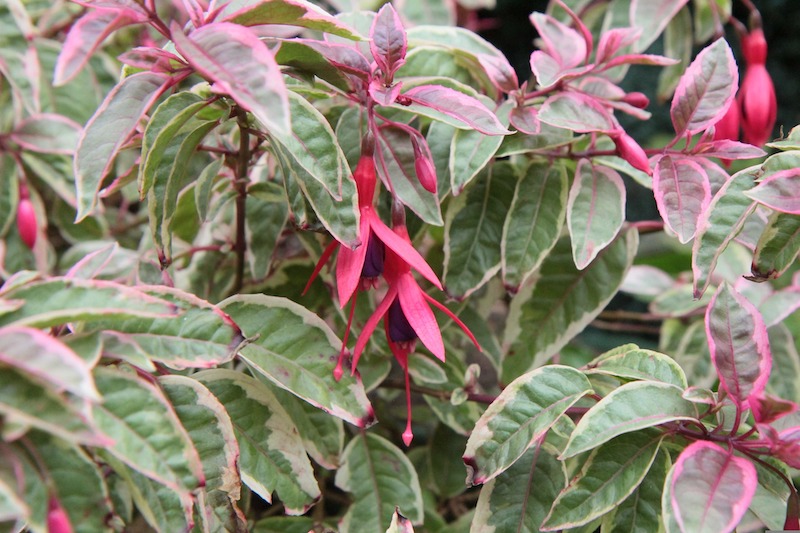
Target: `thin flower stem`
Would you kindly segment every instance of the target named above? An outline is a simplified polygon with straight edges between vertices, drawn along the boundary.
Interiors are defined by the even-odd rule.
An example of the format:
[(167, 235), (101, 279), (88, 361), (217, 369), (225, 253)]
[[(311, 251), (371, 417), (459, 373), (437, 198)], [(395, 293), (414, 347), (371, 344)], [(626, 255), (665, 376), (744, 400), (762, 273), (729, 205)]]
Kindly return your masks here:
[(237, 121), (239, 128), (240, 137), (237, 168), (234, 186), (237, 193), (235, 205), (236, 217), (236, 233), (234, 245), (234, 250), (236, 254), (236, 265), (234, 282), (232, 290), (232, 294), (240, 293), (243, 285), (245, 263), (246, 241), (245, 229), (246, 219), (246, 206), (249, 162), (250, 158), (249, 143), (250, 139), (245, 111), (240, 108), (237, 111)]
[[(410, 391), (425, 395), (432, 396), (445, 401), (449, 401), (451, 397), (452, 393), (448, 391), (443, 391), (417, 385), (410, 382)], [(467, 393), (467, 400), (488, 405), (495, 401), (497, 397), (493, 395), (474, 393)], [(395, 389), (405, 390), (406, 386), (405, 380), (402, 381), (388, 380), (383, 382), (384, 387)]]

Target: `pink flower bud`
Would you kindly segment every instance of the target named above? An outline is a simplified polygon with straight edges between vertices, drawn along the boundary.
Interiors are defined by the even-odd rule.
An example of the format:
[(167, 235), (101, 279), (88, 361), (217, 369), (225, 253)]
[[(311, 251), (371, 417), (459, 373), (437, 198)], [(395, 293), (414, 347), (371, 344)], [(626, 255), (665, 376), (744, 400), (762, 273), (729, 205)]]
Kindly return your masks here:
[(764, 65), (757, 63), (748, 66), (740, 88), (738, 101), (740, 106), (743, 141), (758, 146), (763, 146), (771, 136), (777, 115), (777, 104), (774, 86), (770, 76)]
[(713, 140), (731, 140), (738, 141), (739, 137), (740, 114), (739, 111), (738, 102), (734, 101), (720, 120), (715, 125)]
[(29, 198), (23, 197), (19, 202), (17, 210), (16, 222), (18, 231), (22, 240), (28, 248), (33, 249), (35, 243), (37, 238), (37, 223), (36, 214), (32, 203)]
[(641, 109), (645, 109), (649, 104), (649, 98), (644, 94), (640, 92), (632, 92), (626, 94), (622, 99), (622, 101), (637, 108)]
[(767, 44), (762, 28), (756, 28), (743, 37), (741, 42), (742, 50), (745, 60), (748, 65), (754, 65), (758, 64), (765, 65), (767, 54)]
[(652, 176), (652, 172), (647, 155), (638, 143), (624, 131), (619, 130), (609, 133), (616, 146), (618, 155), (625, 160), (635, 168)]
[(48, 533), (72, 533), (73, 529), (70, 522), (67, 514), (56, 497), (51, 497), (48, 506), (47, 523)]
[(424, 154), (416, 139), (412, 138), (412, 145), (414, 150), (415, 162), (415, 171), (420, 184), (428, 191), (434, 194), (437, 194), (437, 178), (435, 169), (432, 162), (428, 156)]

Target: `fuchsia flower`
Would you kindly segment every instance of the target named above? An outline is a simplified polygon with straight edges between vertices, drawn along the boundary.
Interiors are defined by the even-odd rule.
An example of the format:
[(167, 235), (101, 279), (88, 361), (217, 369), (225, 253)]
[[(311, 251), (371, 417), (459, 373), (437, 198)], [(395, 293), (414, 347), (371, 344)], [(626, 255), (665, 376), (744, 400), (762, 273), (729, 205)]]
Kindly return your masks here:
[(16, 220), (17, 228), (22, 241), (29, 249), (33, 249), (37, 238), (38, 226), (35, 209), (29, 197), (29, 193), (27, 187), (24, 183), (20, 183), (19, 188), (20, 199), (17, 207)]
[(74, 532), (66, 512), (56, 497), (51, 497), (48, 504), (47, 523), (47, 528), (49, 533), (71, 533)]
[(740, 107), (743, 141), (757, 146), (763, 146), (771, 136), (776, 121), (777, 107), (774, 85), (766, 68), (767, 45), (762, 28), (756, 28), (742, 38), (742, 51), (747, 65), (744, 77), (739, 91), (738, 102)]
[[(403, 434), (404, 443), (408, 446), (413, 438), (411, 426), (410, 385), (408, 371), (408, 355), (413, 352), (417, 338), (441, 361), (445, 361), (445, 351), (440, 329), (428, 302), (441, 310), (459, 325), (480, 351), (480, 345), (465, 324), (446, 307), (427, 294), (418, 284), (411, 273), (411, 265), (392, 249), (387, 249), (383, 274), (389, 286), (387, 293), (368, 320), (357, 340), (353, 355), (352, 372), (355, 372), (358, 361), (368, 341), (379, 321), (383, 319), (389, 347), (405, 373), (406, 397), (408, 414), (406, 430)], [(395, 234), (410, 246), (410, 241), (405, 225), (397, 223), (393, 228)]]

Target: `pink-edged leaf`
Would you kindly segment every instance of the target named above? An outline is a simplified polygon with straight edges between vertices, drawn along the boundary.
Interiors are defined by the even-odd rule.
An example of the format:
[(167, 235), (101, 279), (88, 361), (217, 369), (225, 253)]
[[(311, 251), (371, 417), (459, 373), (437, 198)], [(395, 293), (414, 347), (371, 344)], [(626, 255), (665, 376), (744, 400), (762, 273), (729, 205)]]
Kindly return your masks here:
[(592, 33), (589, 29), (573, 10), (568, 7), (562, 0), (554, 0), (555, 4), (562, 8), (568, 15), (584, 40), (585, 46), (587, 53), (584, 59), (587, 62), (589, 55), (594, 48), (594, 42)]
[(175, 22), (170, 29), (176, 48), (197, 71), (213, 83), (212, 89), (220, 93), (227, 94), (245, 109), (251, 112), (273, 135), (290, 135), (289, 98), (280, 69), (271, 52), (253, 31), (237, 24), (221, 22), (207, 25), (193, 32), (187, 37)]
[(730, 180), (731, 176), (725, 169), (711, 160), (704, 157), (694, 159), (705, 171), (708, 177), (709, 184), (712, 197)]
[(582, 270), (591, 263), (600, 251), (613, 241), (621, 228), (625, 218), (625, 187), (621, 176), (611, 168), (593, 165), (589, 160), (582, 159), (578, 164), (572, 186), (570, 190), (567, 207), (567, 222), (571, 238), (573, 258), (578, 269)]
[(575, 67), (586, 61), (589, 51), (585, 39), (579, 32), (567, 26), (551, 16), (537, 12), (530, 14), (530, 20), (537, 30), (544, 44), (542, 49), (556, 60), (563, 70)]
[(641, 30), (634, 28), (613, 28), (602, 33), (599, 40), (596, 55), (596, 62), (599, 64), (609, 61), (620, 50), (635, 43), (641, 34)]
[(530, 135), (535, 135), (540, 133), (541, 129), (541, 123), (538, 118), (538, 110), (534, 107), (516, 107), (511, 110), (509, 116), (510, 123), (514, 128), (523, 133)]
[(497, 55), (485, 54), (477, 54), (476, 56), (480, 64), (486, 72), (493, 84), (502, 91), (507, 93), (515, 90), (519, 88), (519, 82), (516, 73), (507, 60), (502, 54)]
[(69, 118), (56, 114), (45, 113), (27, 117), (17, 124), (10, 136), (12, 141), (24, 149), (41, 153), (72, 155), (75, 150), (81, 130), (81, 126)]
[(441, 361), (445, 361), (445, 351), (440, 329), (433, 313), (426, 301), (419, 286), (410, 273), (401, 276), (397, 281), (399, 301), (404, 315), (424, 346), (430, 350)]
[(750, 395), (748, 402), (755, 421), (760, 424), (769, 424), (798, 410), (798, 405), (794, 402), (786, 400), (768, 394)]
[(104, 177), (109, 171), (112, 161), (135, 128), (143, 115), (163, 92), (169, 84), (169, 77), (163, 73), (139, 72), (124, 78), (106, 97), (101, 105), (86, 125), (78, 144), (74, 161), (74, 172), (76, 184), (78, 205), (76, 221), (83, 220), (95, 206), (97, 193)]
[(752, 145), (736, 141), (725, 139), (700, 143), (693, 148), (695, 153), (708, 157), (714, 157), (733, 160), (761, 158), (766, 155), (766, 152), (760, 148)]
[(731, 50), (725, 39), (719, 39), (701, 51), (682, 76), (675, 91), (670, 110), (673, 125), (677, 135), (699, 133), (713, 125), (722, 118), (734, 99), (738, 85), (738, 70)]
[(370, 210), (366, 212), (362, 212), (362, 218), (369, 218), (371, 229), (382, 242), (402, 259), (440, 290), (443, 290), (441, 283), (436, 275), (426, 261), (410, 243), (399, 236), (382, 222), (374, 211)]
[(642, 31), (634, 48), (638, 51), (646, 50), (661, 34), (670, 22), (689, 0), (631, 0), (629, 9), (630, 25)]
[(598, 99), (588, 95), (574, 92), (562, 92), (548, 98), (539, 110), (538, 117), (540, 121), (561, 128), (569, 129), (580, 133), (609, 131), (615, 129), (615, 121), (609, 112)]
[(504, 127), (495, 114), (477, 99), (455, 90), (439, 85), (422, 85), (411, 89), (402, 95), (415, 103), (433, 109), (459, 121), (476, 130), (487, 135), (506, 135), (512, 133)]
[(546, 52), (538, 50), (532, 53), (530, 57), (530, 66), (533, 73), (539, 86), (545, 88), (554, 85), (561, 77), (562, 68), (558, 61)]
[(697, 441), (688, 446), (680, 455), (673, 468), (671, 475), (671, 505), (681, 531), (685, 533), (730, 533), (735, 529), (749, 507), (756, 490), (758, 481), (755, 467), (749, 460), (739, 457), (715, 444), (705, 441)]
[(407, 40), (406, 33), (399, 16), (390, 3), (386, 3), (378, 12), (373, 22), (370, 32), (370, 49), (374, 59), (388, 81), (391, 80), (396, 70), (404, 64), (407, 47)]
[(365, 80), (369, 78), (370, 74), (370, 63), (362, 53), (356, 48), (349, 45), (306, 39), (293, 39), (288, 44), (298, 43), (307, 46), (324, 57), (332, 65), (345, 73), (354, 75)]
[(11, 326), (0, 329), (0, 360), (3, 364), (17, 369), (30, 376), (36, 381), (44, 382), (52, 386), (56, 392), (68, 391), (78, 396), (93, 401), (100, 401), (100, 395), (95, 387), (90, 368), (73, 350), (56, 338), (38, 329), (20, 326)]
[(359, 40), (363, 38), (353, 29), (311, 2), (304, 0), (260, 0), (256, 2), (245, 3), (245, 7), (232, 12), (227, 11), (243, 4), (238, 2), (231, 2), (230, 7), (223, 8), (223, 16), (220, 20), (224, 22), (230, 22), (244, 26), (252, 26), (268, 24), (276, 24), (296, 26), (324, 32), (349, 39)]
[(771, 174), (752, 189), (743, 194), (774, 210), (790, 214), (800, 215), (800, 168), (792, 168)]
[(789, 466), (796, 469), (800, 469), (800, 426), (795, 426), (784, 430), (780, 432), (778, 437), (779, 443), (774, 452), (778, 458), (785, 462)]
[(159, 48), (149, 47), (136, 47), (121, 54), (118, 58), (122, 63), (141, 69), (150, 70), (157, 72), (171, 72), (175, 70), (174, 62), (178, 66), (186, 66), (185, 62), (175, 54)]
[(705, 318), (706, 333), (712, 362), (720, 379), (720, 383), (733, 401), (740, 405), (746, 402), (750, 395), (762, 395), (773, 363), (765, 324), (759, 312), (747, 299), (739, 294), (724, 281), (717, 290), (707, 308)]
[(360, 221), (360, 228), (359, 235), (363, 243), (354, 250), (349, 249), (345, 246), (340, 246), (338, 251), (336, 267), (337, 290), (340, 306), (344, 307), (358, 287), (367, 252), (368, 244), (371, 232), (369, 216), (362, 215)]
[(74, 23), (67, 36), (55, 65), (53, 83), (56, 87), (62, 85), (74, 78), (88, 61), (93, 53), (111, 33), (125, 26), (143, 22), (147, 20), (147, 15), (129, 8), (117, 9), (99, 8), (88, 12)]
[(679, 63), (680, 61), (663, 56), (651, 54), (626, 54), (615, 57), (606, 64), (605, 68), (612, 68), (621, 65), (635, 65), (658, 66), (670, 66)]
[(87, 8), (119, 10), (130, 10), (136, 13), (146, 21), (149, 17), (147, 11), (143, 6), (141, 2), (136, 0), (73, 0), (74, 2)]
[(699, 218), (708, 205), (711, 199), (710, 188), (705, 170), (696, 162), (687, 158), (675, 158), (671, 156), (664, 156), (658, 161), (653, 176), (653, 188), (658, 209), (664, 221), (671, 230), (677, 234), (681, 243), (685, 243), (692, 239), (696, 232)]
[(789, 286), (773, 293), (763, 300), (759, 305), (759, 310), (763, 317), (767, 328), (771, 327), (781, 322), (793, 313), (800, 309), (800, 286)]

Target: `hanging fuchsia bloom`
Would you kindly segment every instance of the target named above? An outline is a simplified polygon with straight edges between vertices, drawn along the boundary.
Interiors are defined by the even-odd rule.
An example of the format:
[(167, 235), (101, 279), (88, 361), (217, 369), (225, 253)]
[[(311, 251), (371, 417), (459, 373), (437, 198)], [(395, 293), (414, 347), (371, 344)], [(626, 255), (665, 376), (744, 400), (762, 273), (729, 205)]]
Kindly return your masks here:
[[(439, 359), (445, 361), (445, 351), (440, 329), (433, 312), (427, 303), (432, 304), (446, 314), (461, 327), (479, 350), (478, 342), (463, 322), (446, 307), (427, 294), (418, 284), (411, 273), (411, 265), (391, 249), (387, 249), (383, 274), (389, 286), (386, 294), (363, 328), (357, 340), (353, 355), (352, 371), (355, 372), (358, 361), (370, 337), (380, 320), (384, 319), (384, 327), (390, 349), (403, 369), (405, 374), (407, 407), (408, 411), (407, 426), (402, 438), (408, 447), (413, 437), (411, 425), (410, 384), (408, 372), (408, 355), (413, 352), (417, 339)], [(410, 246), (409, 237), (405, 225), (396, 225), (393, 229), (395, 234)]]
[(49, 533), (71, 533), (74, 532), (66, 512), (56, 497), (51, 497), (48, 504), (47, 527)]
[(776, 121), (777, 109), (776, 95), (773, 83), (766, 67), (767, 45), (762, 28), (756, 28), (742, 38), (742, 50), (747, 66), (738, 97), (744, 141), (757, 146), (763, 146), (770, 138)]

